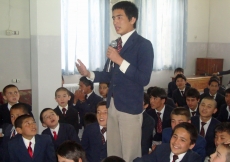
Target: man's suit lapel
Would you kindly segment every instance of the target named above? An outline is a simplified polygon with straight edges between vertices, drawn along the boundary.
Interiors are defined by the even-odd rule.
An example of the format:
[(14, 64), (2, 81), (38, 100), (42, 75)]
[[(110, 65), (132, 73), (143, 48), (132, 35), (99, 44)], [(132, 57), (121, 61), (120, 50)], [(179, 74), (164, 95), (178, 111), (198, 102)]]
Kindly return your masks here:
[(22, 138), (22, 136), (21, 136), (19, 137), (18, 138), (18, 148), (20, 149), (18, 149), (20, 156), (22, 156), (26, 159), (28, 159), (25, 161), (29, 161), (27, 162), (32, 161), (32, 159), (29, 154), (26, 147), (24, 142)]

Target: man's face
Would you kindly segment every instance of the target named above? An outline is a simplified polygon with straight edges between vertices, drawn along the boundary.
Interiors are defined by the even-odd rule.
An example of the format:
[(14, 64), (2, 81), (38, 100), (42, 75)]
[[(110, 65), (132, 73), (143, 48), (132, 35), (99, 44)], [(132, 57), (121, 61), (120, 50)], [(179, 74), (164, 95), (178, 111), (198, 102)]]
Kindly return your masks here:
[(23, 135), (23, 137), (27, 138), (25, 139), (30, 139), (37, 134), (37, 128), (35, 120), (31, 117), (27, 118), (23, 121), (22, 126), (22, 128), (16, 128), (16, 130), (18, 133)]
[(179, 89), (182, 90), (185, 88), (186, 81), (182, 78), (178, 78), (176, 81), (176, 84)]
[(180, 123), (185, 122), (189, 122), (185, 115), (178, 115), (172, 114), (171, 117), (171, 126), (173, 130), (174, 128), (174, 127)]
[(215, 107), (215, 101), (207, 99), (202, 99), (201, 104), (200, 102), (199, 108), (200, 116), (205, 117), (211, 117), (213, 113), (214, 114), (215, 114), (217, 110)]
[(151, 96), (150, 99), (150, 104), (152, 109), (154, 109), (161, 110), (159, 109), (163, 108), (165, 101), (165, 99), (160, 99), (162, 98), (158, 97)]
[(200, 101), (196, 99), (198, 98), (186, 97), (186, 102), (189, 108), (194, 111), (197, 107), (199, 102)]
[(212, 83), (208, 86), (210, 94), (213, 95), (215, 95), (219, 89), (219, 87), (218, 83), (213, 81), (214, 82), (210, 82)]
[(100, 95), (104, 98), (106, 98), (108, 92), (108, 88), (107, 84), (103, 83), (102, 82), (99, 86), (99, 91)]
[(90, 86), (86, 86), (81, 80), (79, 83), (79, 89), (82, 90), (80, 91), (86, 95), (91, 92)]
[(11, 118), (11, 122), (13, 126), (14, 124), (14, 123), (17, 118), (18, 117), (25, 114), (23, 111), (23, 109), (11, 109), (10, 112)]
[(217, 147), (216, 152), (210, 155), (210, 162), (227, 162), (227, 161), (226, 157), (228, 152), (226, 148), (223, 146), (221, 145)]
[(58, 104), (59, 106), (60, 104), (60, 106), (65, 108), (68, 104), (69, 99), (70, 101), (71, 95), (70, 97), (67, 91), (61, 91), (63, 90), (59, 91), (56, 93), (56, 98), (55, 99)]
[(42, 115), (43, 121), (42, 125), (45, 127), (48, 127), (52, 129), (55, 129), (58, 124), (59, 118), (58, 114), (57, 116), (56, 113), (52, 110), (49, 110), (45, 111)]
[(4, 100), (6, 100), (10, 105), (14, 105), (15, 104), (19, 101), (20, 95), (18, 89), (15, 87), (10, 87), (12, 88), (7, 88), (4, 97), (3, 95)]
[(170, 147), (172, 152), (177, 155), (187, 152), (188, 149), (192, 149), (195, 145), (196, 144), (191, 144), (190, 133), (189, 135), (188, 131), (183, 128), (177, 128), (174, 132), (174, 133), (171, 138), (170, 143)]
[(107, 126), (107, 119), (108, 113), (107, 115), (108, 111), (108, 110), (105, 105), (101, 105), (103, 106), (98, 106), (97, 111), (96, 117), (97, 117), (98, 122), (100, 126), (105, 127)]
[(129, 20), (125, 13), (123, 9), (115, 9), (112, 14), (113, 22), (115, 29), (118, 35), (119, 33), (121, 36), (133, 30), (134, 29), (133, 25), (136, 21), (136, 18), (132, 17), (132, 18), (133, 19)]
[(226, 93), (225, 96), (225, 100), (227, 105), (230, 106), (230, 94), (228, 93)]
[(214, 139), (216, 147), (220, 144), (230, 141), (230, 135), (226, 132), (216, 132), (215, 135), (215, 139)]

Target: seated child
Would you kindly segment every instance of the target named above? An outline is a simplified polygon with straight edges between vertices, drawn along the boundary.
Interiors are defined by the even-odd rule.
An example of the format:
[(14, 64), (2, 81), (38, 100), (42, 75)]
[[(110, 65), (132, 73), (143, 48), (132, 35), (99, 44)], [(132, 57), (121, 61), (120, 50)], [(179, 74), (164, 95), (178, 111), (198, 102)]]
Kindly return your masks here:
[[(171, 135), (173, 130), (176, 125), (182, 122), (186, 122), (191, 123), (191, 118), (189, 110), (182, 107), (177, 107), (179, 108), (174, 108), (172, 112), (171, 113), (171, 126), (172, 127), (163, 129), (162, 136), (162, 143), (170, 143)], [(198, 135), (198, 137), (196, 141), (195, 146), (191, 149), (195, 152), (200, 155), (202, 159), (205, 159), (206, 154), (205, 149), (206, 145), (206, 141), (203, 136)]]
[(55, 99), (58, 104), (58, 105), (54, 110), (59, 117), (59, 122), (62, 123), (67, 123), (72, 125), (75, 129), (78, 135), (78, 129), (79, 131), (78, 124), (78, 112), (77, 110), (73, 108), (73, 106), (68, 105), (68, 101), (69, 101), (71, 96), (69, 94), (68, 90), (66, 88), (62, 87), (61, 87), (57, 89), (55, 93)]
[(49, 108), (46, 108), (42, 110), (40, 114), (40, 120), (42, 124), (42, 126), (46, 127), (46, 128), (42, 133), (50, 136), (54, 144), (55, 151), (64, 141), (71, 140), (76, 142), (80, 144), (80, 141), (76, 132), (76, 131), (72, 125), (65, 123), (58, 123), (59, 117), (53, 109)]
[(126, 161), (121, 158), (117, 156), (110, 156), (101, 161), (104, 162), (124, 162)]
[(195, 145), (195, 144), (198, 134), (196, 129), (192, 124), (184, 122), (175, 126), (174, 131), (173, 129), (172, 136), (170, 142), (170, 144), (166, 143), (156, 146), (156, 148), (151, 154), (147, 155), (145, 155), (141, 158), (137, 158), (133, 161), (135, 162), (173, 162), (177, 161), (184, 162), (201, 162), (202, 160), (200, 156), (196, 153), (191, 150)]
[[(168, 83), (168, 97), (172, 98), (172, 95), (173, 91), (177, 89), (177, 86), (175, 80)], [(174, 77), (175, 77), (179, 74), (184, 74), (184, 69), (179, 67), (180, 68), (176, 68), (174, 71)], [(188, 87), (190, 87), (192, 86), (188, 83), (186, 83), (187, 88)]]
[[(7, 124), (12, 124), (11, 122), (10, 111), (11, 107), (15, 104), (19, 102), (20, 95), (17, 86), (11, 84), (6, 86), (5, 86), (2, 92), (3, 92), (3, 96), (4, 100), (8, 103), (6, 103), (0, 106), (0, 128), (4, 128), (4, 125)], [(32, 107), (30, 105), (23, 103), (27, 107), (30, 114), (31, 115), (33, 116), (31, 110), (32, 112)]]
[(56, 162), (57, 160), (55, 154), (54, 147), (52, 142), (50, 136), (44, 135), (38, 135), (37, 132), (37, 128), (36, 123), (33, 117), (29, 115), (23, 115), (18, 117), (15, 121), (15, 127), (19, 135), (18, 135), (9, 141), (8, 145), (8, 149), (10, 156), (10, 161), (27, 162)]
[(93, 123), (97, 122), (97, 118), (95, 113), (89, 112), (90, 113), (86, 113), (84, 117), (84, 119), (85, 127), (90, 124)]
[(225, 90), (225, 100), (226, 104), (223, 104), (220, 108), (220, 109), (217, 119), (221, 122), (230, 122), (230, 88), (229, 88)]
[(77, 143), (73, 141), (67, 141), (63, 143), (62, 143), (57, 150), (57, 152), (58, 162), (86, 162), (85, 153), (82, 147)]
[(103, 99), (103, 101), (106, 101), (107, 97), (107, 95), (109, 87), (109, 83), (100, 82), (99, 85), (99, 92)]
[(216, 102), (213, 98), (213, 97), (208, 96), (202, 99), (200, 104), (199, 107), (200, 116), (195, 116), (191, 118), (191, 123), (196, 127), (199, 134), (205, 138), (207, 143), (206, 148), (206, 155), (208, 156), (214, 152), (215, 148), (214, 140), (215, 134), (214, 129), (215, 131), (215, 128), (220, 122), (216, 119), (211, 116), (217, 111), (216, 106)]
[(230, 144), (220, 144), (217, 148), (215, 154), (214, 152), (211, 156), (210, 154), (210, 161), (208, 162), (229, 162), (230, 154)]
[(198, 90), (194, 88), (191, 87), (191, 88), (187, 90), (186, 94), (185, 94), (187, 106), (186, 104), (185, 108), (186, 108), (190, 111), (191, 117), (196, 116), (200, 115), (199, 114), (199, 102), (200, 94)]
[(107, 113), (106, 102), (104, 101), (102, 101), (98, 103), (97, 108), (97, 118), (98, 122), (90, 124), (86, 127), (83, 133), (81, 144), (86, 153), (86, 157), (88, 161), (89, 162), (100, 162), (105, 158), (107, 157), (107, 144), (106, 137), (107, 117)]
[[(219, 90), (217, 92), (222, 95), (224, 96), (225, 94), (225, 88), (223, 88), (220, 84), (219, 86)], [(220, 80), (218, 76), (214, 75), (210, 78), (210, 80), (215, 79), (217, 79), (220, 83)], [(209, 88), (208, 87), (203, 90), (205, 94), (206, 93), (209, 93)]]
[(215, 129), (215, 145), (216, 147), (221, 144), (226, 142), (230, 141), (230, 123), (228, 122), (225, 122), (218, 124)]
[(172, 98), (174, 101), (176, 105), (177, 106), (179, 107), (187, 105), (186, 102), (185, 94), (190, 87), (187, 87), (186, 84), (186, 77), (182, 74), (178, 74), (175, 78), (176, 86), (177, 84), (177, 89), (174, 90), (172, 94)]

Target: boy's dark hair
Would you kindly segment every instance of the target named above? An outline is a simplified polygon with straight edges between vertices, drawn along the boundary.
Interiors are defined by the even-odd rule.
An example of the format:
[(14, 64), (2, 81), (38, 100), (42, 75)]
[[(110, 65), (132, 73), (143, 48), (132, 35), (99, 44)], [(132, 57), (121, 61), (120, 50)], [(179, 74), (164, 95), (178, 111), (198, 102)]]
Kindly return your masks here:
[(215, 99), (214, 100), (213, 96), (205, 96), (201, 101), (200, 103), (205, 99), (213, 101), (214, 103), (215, 109), (217, 107), (217, 103)]
[(4, 87), (2, 93), (3, 91), (3, 95), (6, 95), (6, 90), (10, 88), (17, 88), (19, 92), (19, 90), (18, 87), (12, 84), (10, 84)]
[(211, 77), (208, 83), (208, 85), (211, 85), (212, 82), (216, 82), (218, 85), (219, 86), (220, 85), (220, 81), (218, 79), (214, 78), (211, 79)]
[(29, 114), (29, 111), (27, 106), (23, 103), (18, 103), (16, 104), (15, 104), (11, 107), (10, 112), (12, 110), (16, 110), (21, 109), (22, 110), (24, 114)]
[(117, 9), (120, 9), (124, 10), (125, 13), (129, 20), (129, 22), (132, 18), (132, 17), (136, 18), (136, 22), (133, 25), (134, 28), (136, 28), (136, 23), (138, 19), (138, 9), (134, 3), (127, 1), (122, 1), (120, 2), (119, 2), (113, 5), (112, 10), (113, 11)]
[(225, 132), (229, 134), (230, 136), (230, 123), (228, 122), (223, 122), (219, 124), (218, 124), (215, 129), (215, 133), (219, 132), (222, 133), (220, 132)]
[(167, 99), (167, 95), (164, 89), (159, 87), (154, 87), (154, 89), (152, 89), (150, 97), (153, 96), (154, 97), (158, 97), (162, 99), (165, 99), (165, 103)]
[(81, 158), (82, 162), (86, 162), (85, 152), (84, 151), (82, 147), (77, 143), (73, 141), (67, 141), (63, 143), (62, 143), (57, 150), (57, 155), (58, 155), (62, 157), (66, 158), (70, 160), (74, 160), (72, 161), (77, 162), (79, 161), (79, 158)]
[(174, 71), (174, 75), (177, 71), (178, 72), (184, 73), (184, 69), (180, 67), (176, 68)]
[(195, 88), (191, 88), (193, 87), (189, 88), (185, 94), (186, 98), (188, 97), (195, 98), (198, 100), (200, 99), (200, 95), (199, 91)]
[(151, 95), (151, 91), (156, 88), (160, 88), (156, 86), (153, 87), (150, 87), (147, 89), (147, 93), (150, 97)]
[(57, 113), (51, 108), (45, 108), (41, 111), (40, 116), (40, 122), (43, 123), (44, 123), (43, 118), (43, 113), (47, 111), (47, 110), (51, 110), (52, 111), (57, 115)]
[(109, 83), (104, 82), (100, 82), (99, 85), (102, 84), (106, 84), (107, 86), (108, 87), (109, 87)]
[(182, 115), (186, 117), (188, 122), (190, 119), (191, 121), (191, 115), (188, 109), (187, 109), (183, 107), (176, 107), (178, 108), (174, 108), (171, 113), (171, 115)]
[(86, 113), (84, 117), (84, 121), (85, 127), (90, 124), (93, 123), (97, 122), (97, 118), (95, 113), (89, 112), (90, 113)]
[(110, 157), (106, 157), (106, 158), (101, 161), (103, 162), (125, 162), (125, 160), (117, 156), (108, 156)]
[(60, 91), (66, 91), (69, 97), (70, 96), (71, 96), (68, 89), (64, 87), (62, 87), (58, 88), (55, 92), (55, 97), (57, 97), (57, 93)]
[(147, 93), (144, 93), (144, 105), (146, 105), (150, 103), (149, 96)]
[(86, 86), (90, 86), (92, 91), (94, 89), (94, 85), (93, 82), (85, 77), (81, 77), (80, 79), (80, 83), (81, 82)]
[(190, 137), (191, 143), (190, 143), (191, 145), (196, 143), (196, 140), (198, 136), (197, 128), (196, 130), (195, 126), (190, 123), (185, 122), (181, 122), (183, 123), (180, 123), (174, 127), (174, 129), (172, 133), (172, 136), (176, 130), (176, 129), (180, 128), (184, 128), (190, 135)]
[(15, 124), (15, 128), (22, 128), (22, 124), (25, 119), (29, 118), (33, 118), (31, 115), (25, 114), (20, 116), (15, 120), (14, 126)]
[(98, 108), (100, 106), (106, 106), (107, 104), (107, 102), (105, 101), (101, 101), (97, 104), (96, 108)]
[(187, 80), (185, 76), (182, 74), (178, 74), (175, 78), (175, 82), (176, 82), (178, 78), (181, 78), (186, 81)]
[(229, 88), (225, 90), (225, 95), (228, 94), (230, 94), (230, 88)]

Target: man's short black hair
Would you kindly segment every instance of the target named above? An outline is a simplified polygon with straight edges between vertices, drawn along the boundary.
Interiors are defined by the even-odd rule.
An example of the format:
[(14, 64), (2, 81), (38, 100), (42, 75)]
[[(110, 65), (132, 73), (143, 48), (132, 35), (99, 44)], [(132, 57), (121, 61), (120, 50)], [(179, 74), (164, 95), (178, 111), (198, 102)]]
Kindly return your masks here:
[(80, 79), (80, 83), (81, 81), (85, 86), (89, 87), (87, 86), (90, 86), (92, 91), (94, 88), (93, 82), (85, 77), (81, 77)]
[(121, 158), (117, 156), (110, 156), (102, 160), (102, 162), (124, 162), (126, 161)]
[(156, 88), (160, 88), (156, 86), (153, 87), (150, 87), (147, 89), (147, 93), (150, 97), (151, 95), (151, 91)]
[(184, 73), (184, 69), (180, 67), (176, 68), (174, 71), (174, 75), (177, 71), (178, 72)]
[(57, 155), (58, 155), (67, 159), (72, 160), (75, 162), (78, 162), (79, 160), (80, 157), (82, 161), (82, 162), (86, 162), (85, 152), (84, 151), (82, 147), (77, 143), (73, 141), (67, 141), (63, 143), (62, 143), (57, 150)]
[(109, 83), (104, 82), (100, 82), (99, 85), (102, 84), (106, 84), (107, 86), (108, 87), (109, 87)]
[(173, 135), (176, 130), (176, 129), (180, 128), (184, 128), (190, 135), (191, 145), (196, 143), (196, 142), (198, 135), (197, 128), (196, 130), (195, 126), (190, 123), (186, 122), (182, 122), (175, 126), (173, 131), (172, 134)]
[(210, 78), (208, 85), (211, 85), (212, 82), (216, 82), (218, 85), (219, 86), (220, 85), (220, 81), (218, 79), (214, 78), (212, 78), (211, 80)]
[(58, 88), (55, 92), (55, 97), (57, 97), (57, 93), (60, 91), (64, 91), (67, 92), (68, 95), (71, 96), (69, 90), (68, 89), (64, 87), (62, 87)]
[(176, 82), (178, 78), (181, 78), (186, 81), (187, 80), (185, 76), (182, 74), (178, 74), (175, 78), (175, 82)]
[(18, 109), (16, 110), (21, 109), (22, 110), (24, 114), (29, 114), (29, 111), (27, 106), (23, 103), (16, 103), (18, 104), (14, 104), (11, 108), (10, 111), (14, 110)]
[(176, 107), (178, 108), (174, 108), (171, 113), (171, 115), (181, 115), (186, 117), (188, 122), (190, 119), (191, 121), (191, 115), (189, 110), (183, 107)]
[(45, 108), (41, 111), (40, 116), (40, 122), (43, 123), (44, 123), (43, 118), (43, 113), (49, 110), (53, 111), (57, 116), (57, 113), (51, 108)]
[(154, 89), (152, 89), (150, 97), (151, 99), (151, 95), (153, 97), (158, 97), (162, 99), (165, 99), (165, 103), (167, 99), (167, 95), (164, 89), (159, 87), (154, 87)]
[(19, 88), (15, 85), (11, 84), (8, 85), (3, 88), (3, 92), (2, 90), (4, 97), (6, 94), (7, 89), (12, 88), (17, 88), (17, 89)]
[(230, 135), (230, 123), (228, 122), (223, 122), (221, 123), (220, 123), (216, 126), (215, 131), (215, 133), (220, 132), (220, 133), (225, 132)]
[(97, 118), (95, 113), (91, 112), (89, 112), (85, 114), (84, 117), (84, 123), (85, 127), (90, 124), (93, 123), (97, 122)]
[(198, 100), (200, 99), (200, 95), (199, 91), (195, 88), (192, 88), (192, 87), (188, 89), (185, 94), (186, 98), (188, 97), (195, 98)]
[(15, 128), (22, 128), (23, 121), (28, 118), (33, 118), (31, 115), (25, 114), (26, 115), (22, 115), (18, 117), (15, 121), (14, 126), (15, 124)]
[(150, 104), (150, 102), (149, 95), (146, 93), (144, 93), (144, 105)]
[(225, 95), (228, 94), (230, 94), (230, 88), (229, 88), (225, 90)]
[(122, 1), (120, 2), (119, 2), (113, 5), (112, 10), (113, 12), (116, 9), (120, 9), (124, 10), (125, 13), (129, 20), (129, 22), (132, 18), (132, 17), (136, 18), (136, 22), (134, 23), (133, 27), (136, 28), (136, 23), (138, 19), (138, 9), (134, 3), (127, 1)]

